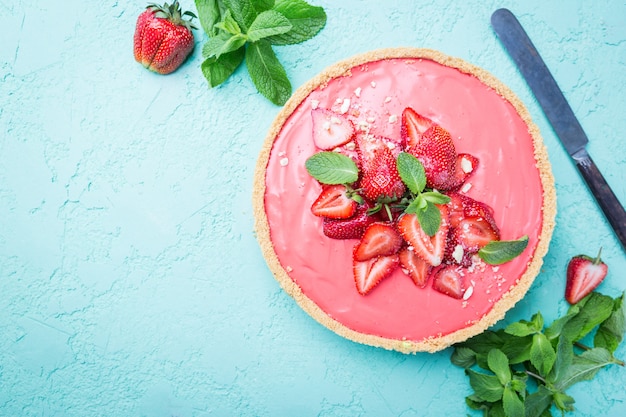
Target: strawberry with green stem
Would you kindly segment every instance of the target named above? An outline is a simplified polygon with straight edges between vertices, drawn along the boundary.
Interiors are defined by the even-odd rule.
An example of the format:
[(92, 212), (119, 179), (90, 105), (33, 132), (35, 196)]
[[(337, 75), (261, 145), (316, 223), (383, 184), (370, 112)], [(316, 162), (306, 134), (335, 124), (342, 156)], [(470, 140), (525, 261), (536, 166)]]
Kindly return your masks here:
[(134, 36), (134, 59), (148, 69), (161, 74), (168, 74), (176, 70), (190, 54), (194, 47), (194, 37), (192, 31), (195, 27), (191, 21), (196, 15), (189, 11), (182, 12), (177, 0), (170, 5), (166, 3), (162, 6), (154, 4), (149, 4), (144, 12), (140, 14), (137, 20)]
[(608, 266), (601, 260), (601, 248), (594, 259), (586, 255), (577, 255), (570, 260), (567, 267), (566, 278), (566, 283), (565, 298), (571, 304), (575, 304), (581, 300), (594, 290), (605, 278), (608, 272)]

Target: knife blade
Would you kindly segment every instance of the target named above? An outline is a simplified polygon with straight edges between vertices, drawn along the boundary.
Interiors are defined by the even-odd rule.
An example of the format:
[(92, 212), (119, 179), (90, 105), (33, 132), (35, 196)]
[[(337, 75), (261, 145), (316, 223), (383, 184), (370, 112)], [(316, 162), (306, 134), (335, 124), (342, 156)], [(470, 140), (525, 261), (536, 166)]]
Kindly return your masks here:
[(572, 158), (580, 173), (621, 243), (622, 247), (626, 252), (626, 211), (608, 184), (598, 168), (586, 150), (588, 138), (552, 75), (527, 34), (517, 19), (508, 9), (503, 8), (495, 11), (491, 17), (491, 23), (494, 30), (504, 47), (511, 57), (536, 98), (553, 129), (565, 149)]

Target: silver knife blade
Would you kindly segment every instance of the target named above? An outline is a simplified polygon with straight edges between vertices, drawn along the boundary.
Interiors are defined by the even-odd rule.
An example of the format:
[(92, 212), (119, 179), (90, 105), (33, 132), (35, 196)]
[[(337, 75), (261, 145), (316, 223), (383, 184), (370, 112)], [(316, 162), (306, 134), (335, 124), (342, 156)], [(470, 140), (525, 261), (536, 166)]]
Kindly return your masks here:
[(525, 31), (515, 16), (508, 9), (499, 9), (492, 14), (491, 21), (492, 25), (501, 42), (517, 66), (543, 110), (547, 118), (564, 147), (573, 159), (577, 167), (621, 243), (626, 252), (626, 212), (595, 164), (585, 149), (588, 139), (580, 124), (549, 70)]

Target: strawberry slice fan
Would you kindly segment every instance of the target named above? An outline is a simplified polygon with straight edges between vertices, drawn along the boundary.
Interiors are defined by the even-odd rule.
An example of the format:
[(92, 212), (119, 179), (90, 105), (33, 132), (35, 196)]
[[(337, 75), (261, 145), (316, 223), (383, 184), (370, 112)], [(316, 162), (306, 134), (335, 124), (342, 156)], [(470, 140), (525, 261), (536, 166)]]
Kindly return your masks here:
[(314, 319), (339, 335), (356, 342), (407, 353), (438, 351), (484, 331), (498, 320), (525, 295), (539, 271), (553, 232), (556, 203), (553, 177), (544, 144), (525, 107), (508, 88), (483, 69), (431, 49), (397, 48), (372, 51), (334, 64), (300, 87), (280, 111), (267, 135), (257, 163), (253, 196), (256, 235), (270, 270), (283, 289)]

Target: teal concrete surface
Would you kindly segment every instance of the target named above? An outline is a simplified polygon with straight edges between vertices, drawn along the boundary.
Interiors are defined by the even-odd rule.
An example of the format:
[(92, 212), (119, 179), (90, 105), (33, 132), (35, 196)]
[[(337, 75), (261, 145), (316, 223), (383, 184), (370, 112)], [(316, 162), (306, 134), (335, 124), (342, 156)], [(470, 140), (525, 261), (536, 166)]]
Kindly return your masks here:
[[(151, 73), (134, 61), (131, 47), (135, 21), (145, 2), (124, 0), (46, 2), (37, 0), (0, 1), (0, 417), (61, 417), (348, 416), (462, 416), (471, 414), (463, 400), (471, 391), (463, 371), (450, 363), (451, 348), (435, 354), (405, 355), (362, 345), (341, 338), (310, 318), (279, 286), (267, 268), (254, 235), (251, 197), (255, 163), (269, 126), (280, 109), (258, 94), (243, 67), (221, 87), (209, 90), (199, 68), (205, 34), (195, 30), (196, 47), (189, 61), (168, 77)], [(483, 67), (508, 85), (525, 103), (543, 135), (553, 168), (558, 194), (557, 226), (543, 268), (526, 297), (511, 310), (500, 325), (541, 311), (548, 323), (568, 310), (563, 298), (566, 261), (578, 253), (595, 254), (601, 245), (610, 273), (598, 290), (615, 297), (626, 289), (626, 256), (527, 87), (490, 27), (490, 13), (503, 6), (512, 10), (526, 28), (556, 78), (590, 139), (589, 151), (621, 201), (626, 203), (626, 5), (623, 0), (593, 1), (310, 0), (326, 9), (328, 24), (316, 38), (302, 44), (275, 48), (295, 88), (338, 60), (376, 48), (406, 46), (433, 48)], [(580, 417), (626, 415), (626, 369), (614, 365), (570, 390)], [(626, 347), (621, 345), (615, 355), (626, 359)], [(183, 6), (195, 11), (193, 0), (182, 0)]]

